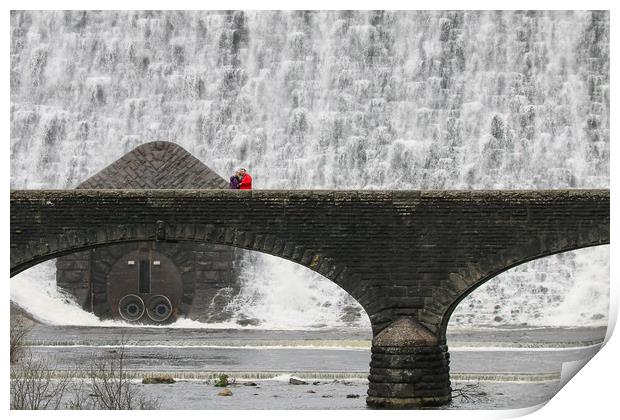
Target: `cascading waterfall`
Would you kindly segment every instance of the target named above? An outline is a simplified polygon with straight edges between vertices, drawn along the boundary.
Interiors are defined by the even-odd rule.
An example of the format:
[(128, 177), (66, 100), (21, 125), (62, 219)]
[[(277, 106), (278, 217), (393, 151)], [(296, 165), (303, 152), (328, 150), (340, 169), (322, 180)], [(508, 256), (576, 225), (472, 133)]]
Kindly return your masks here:
[[(139, 144), (154, 140), (175, 141), (225, 177), (240, 165), (248, 168), (258, 189), (482, 189), (609, 188), (609, 12), (566, 11), (250, 12), (114, 12), (16, 12), (11, 12), (11, 188), (72, 188)], [(463, 301), (452, 319), (459, 324), (502, 323), (577, 325), (607, 322), (609, 247), (597, 247), (535, 261), (505, 273)], [(234, 305), (244, 317), (255, 317), (271, 328), (286, 325), (339, 325), (353, 304), (337, 287), (304, 269), (272, 257), (254, 255), (243, 271), (245, 286)], [(11, 285), (19, 288), (19, 277)]]

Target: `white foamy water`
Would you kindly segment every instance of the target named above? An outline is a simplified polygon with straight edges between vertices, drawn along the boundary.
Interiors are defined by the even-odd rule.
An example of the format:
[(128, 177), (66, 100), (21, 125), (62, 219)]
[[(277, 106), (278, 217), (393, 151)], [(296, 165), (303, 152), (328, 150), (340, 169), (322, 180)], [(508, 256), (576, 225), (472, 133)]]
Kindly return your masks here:
[[(308, 268), (283, 260), (257, 253), (253, 253), (244, 260), (241, 273), (243, 286), (240, 294), (228, 305), (236, 313), (241, 313), (245, 317), (260, 320), (260, 326), (268, 329), (289, 328), (317, 328), (327, 326), (333, 327), (353, 325), (363, 327), (370, 327), (370, 322), (365, 313), (353, 299), (338, 286)], [(356, 318), (348, 321), (344, 312), (346, 308), (353, 309), (360, 315)]]
[[(63, 294), (56, 286), (54, 261), (46, 261), (27, 270), (12, 278), (10, 290), (11, 301), (15, 303), (39, 321), (47, 324), (56, 325), (111, 326), (117, 324), (112, 321), (101, 321), (94, 314), (84, 311), (71, 297)], [(119, 321), (118, 325), (126, 325)]]
[[(416, 189), (609, 188), (609, 13), (584, 11), (410, 12), (102, 12), (11, 12), (11, 188), (72, 188), (141, 143), (156, 140), (175, 141), (223, 176), (240, 166), (248, 167), (257, 188)], [(488, 324), (578, 325), (607, 322), (609, 247), (601, 247), (538, 260), (500, 275), (462, 303), (452, 320), (459, 325)], [(349, 302), (345, 293), (308, 271), (277, 258), (247, 256), (242, 294), (231, 304), (240, 311), (239, 318), (257, 318), (265, 328), (292, 328), (342, 324)], [(82, 318), (53, 289), (53, 266), (48, 264), (13, 279), (11, 297), (27, 308), (48, 306), (48, 319), (55, 303), (66, 322)]]
[[(259, 271), (261, 279), (266, 281), (253, 285), (251, 290), (243, 290), (241, 294), (231, 302), (231, 306), (244, 316), (234, 318), (227, 322), (205, 323), (185, 318), (178, 318), (173, 324), (148, 326), (166, 328), (171, 327), (192, 329), (199, 328), (222, 329), (234, 328), (257, 329), (283, 329), (288, 330), (346, 326), (370, 327), (369, 319), (360, 308), (361, 317), (345, 323), (341, 318), (341, 309), (346, 304), (339, 302), (332, 307), (329, 302), (334, 296), (341, 296), (348, 306), (357, 304), (337, 286), (317, 274), (304, 277), (306, 269), (290, 262), (280, 265), (265, 265), (261, 255), (255, 255), (252, 262)], [(140, 327), (135, 323), (128, 323), (121, 320), (109, 320), (101, 321), (94, 315), (82, 309), (71, 297), (66, 295), (56, 287), (54, 261), (47, 261), (21, 273), (11, 279), (11, 300), (39, 321), (51, 325)], [(274, 299), (271, 294), (263, 295), (262, 291), (269, 287), (278, 287), (278, 281), (284, 281), (285, 287), (281, 288), (278, 298)], [(255, 318), (261, 322), (256, 325), (238, 325), (235, 320), (248, 317)]]
[(607, 326), (609, 307), (609, 245), (594, 248), (586, 248), (531, 262), (516, 267), (490, 280), (464, 299), (453, 313), (451, 320), (452, 325), (503, 324), (538, 326)]
[[(19, 274), (11, 279), (11, 301), (34, 317), (37, 321), (52, 325), (85, 326), (106, 326), (139, 327), (137, 323), (128, 323), (121, 320), (101, 320), (93, 314), (82, 309), (71, 297), (66, 295), (56, 287), (55, 268), (53, 261), (47, 261), (31, 268)], [(235, 327), (234, 323), (206, 324), (183, 318), (171, 325), (183, 328), (220, 328)], [(150, 326), (148, 327), (157, 327), (157, 325)]]

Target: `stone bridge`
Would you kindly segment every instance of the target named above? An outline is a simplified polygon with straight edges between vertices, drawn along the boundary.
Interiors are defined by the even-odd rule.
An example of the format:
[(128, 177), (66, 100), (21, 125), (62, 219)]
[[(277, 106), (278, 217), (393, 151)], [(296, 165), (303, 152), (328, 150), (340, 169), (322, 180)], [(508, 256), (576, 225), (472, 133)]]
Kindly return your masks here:
[(373, 337), (367, 404), (376, 407), (409, 407), (444, 404), (450, 401), (449, 355), (446, 343), (446, 327), (451, 314), (461, 300), (484, 282), (504, 271), (527, 261), (575, 249), (609, 243), (609, 190), (487, 191), (297, 191), (175, 190), (27, 190), (11, 192), (11, 276), (43, 261), (73, 252), (118, 243), (137, 241), (194, 241), (228, 245), (270, 254), (304, 265), (333, 281), (358, 301), (368, 314), (372, 325)]

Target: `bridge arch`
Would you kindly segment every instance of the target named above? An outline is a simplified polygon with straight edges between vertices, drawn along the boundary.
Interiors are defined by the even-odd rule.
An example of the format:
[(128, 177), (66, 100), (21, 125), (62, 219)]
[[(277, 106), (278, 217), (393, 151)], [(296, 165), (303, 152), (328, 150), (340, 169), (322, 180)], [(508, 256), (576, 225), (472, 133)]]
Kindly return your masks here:
[[(441, 323), (440, 330), (441, 336), (445, 341), (448, 323), (454, 312), (461, 302), (479, 288), (495, 277), (518, 266), (537, 260), (552, 256), (586, 248), (590, 248), (610, 244), (603, 238), (597, 238), (594, 243), (580, 244), (574, 244), (565, 248), (557, 250), (550, 250), (540, 254), (523, 258), (510, 263), (506, 263), (502, 256), (496, 257), (495, 263), (490, 265), (490, 270), (484, 275), (480, 277), (468, 287), (448, 306)], [(479, 272), (476, 267), (470, 265), (470, 272)]]
[(310, 269), (336, 284), (350, 295), (367, 311), (363, 304), (347, 286), (353, 277), (346, 265), (336, 262), (331, 258), (290, 240), (283, 240), (272, 234), (262, 235), (232, 227), (223, 228), (208, 224), (192, 224), (186, 223), (171, 225), (162, 222), (155, 227), (137, 224), (115, 225), (116, 226), (104, 225), (97, 229), (79, 230), (68, 231), (54, 239), (42, 238), (37, 241), (29, 241), (27, 248), (29, 255), (24, 256), (14, 250), (11, 254), (11, 260), (22, 260), (15, 265), (11, 264), (11, 277), (35, 265), (64, 255), (117, 244), (153, 241), (182, 242), (198, 242), (229, 246), (279, 257)]

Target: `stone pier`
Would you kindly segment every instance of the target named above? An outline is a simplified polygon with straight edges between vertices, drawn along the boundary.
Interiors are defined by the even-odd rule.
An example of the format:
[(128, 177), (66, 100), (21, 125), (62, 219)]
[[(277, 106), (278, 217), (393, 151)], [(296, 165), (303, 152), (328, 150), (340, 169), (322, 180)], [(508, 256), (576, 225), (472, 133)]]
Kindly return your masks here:
[(372, 343), (367, 405), (379, 408), (394, 408), (398, 409), (442, 405), (451, 401), (451, 392), (449, 372), (449, 355), (445, 341), (441, 343), (439, 339), (422, 325), (410, 318), (399, 318), (375, 336)]

